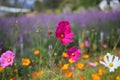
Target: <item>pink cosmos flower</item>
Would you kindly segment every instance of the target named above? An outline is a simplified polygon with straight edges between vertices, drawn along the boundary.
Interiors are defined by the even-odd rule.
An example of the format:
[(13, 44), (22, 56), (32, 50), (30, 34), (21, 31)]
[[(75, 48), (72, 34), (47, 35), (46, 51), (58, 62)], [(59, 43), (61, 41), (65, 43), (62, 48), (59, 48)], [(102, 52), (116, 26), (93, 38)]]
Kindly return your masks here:
[(11, 66), (12, 66), (14, 61), (15, 55), (12, 51), (9, 50), (7, 51), (1, 55), (0, 60), (0, 67), (1, 65), (4, 69), (5, 68), (10, 65)]
[(71, 27), (68, 21), (63, 21), (59, 22), (59, 23), (56, 30), (56, 38), (58, 38), (61, 42), (63, 45), (68, 45), (66, 44), (70, 43), (74, 41), (72, 39), (74, 35), (72, 31), (71, 32)]
[(75, 46), (72, 47), (67, 50), (67, 52), (68, 58), (74, 60), (72, 61), (77, 61), (78, 60), (81, 53), (80, 49), (79, 49)]

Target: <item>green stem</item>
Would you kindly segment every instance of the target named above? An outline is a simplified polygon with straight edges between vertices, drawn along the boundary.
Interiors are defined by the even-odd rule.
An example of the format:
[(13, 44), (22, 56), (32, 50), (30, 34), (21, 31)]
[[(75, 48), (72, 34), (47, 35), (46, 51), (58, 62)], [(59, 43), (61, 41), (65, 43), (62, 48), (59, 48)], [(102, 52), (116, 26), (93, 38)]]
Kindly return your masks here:
[(113, 48), (112, 52), (115, 50), (119, 42), (120, 38), (120, 37), (119, 37), (114, 47)]
[(58, 39), (57, 41), (52, 52), (53, 54), (58, 44)]

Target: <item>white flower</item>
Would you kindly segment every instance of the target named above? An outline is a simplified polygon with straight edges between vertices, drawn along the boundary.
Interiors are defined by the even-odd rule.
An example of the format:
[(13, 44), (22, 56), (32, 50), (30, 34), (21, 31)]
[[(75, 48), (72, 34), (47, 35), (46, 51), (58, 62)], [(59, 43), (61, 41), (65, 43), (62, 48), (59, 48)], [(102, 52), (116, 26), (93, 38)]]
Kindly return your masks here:
[(107, 53), (104, 57), (104, 62), (102, 61), (99, 62), (104, 65), (106, 67), (108, 67), (110, 72), (114, 72), (114, 70), (118, 68), (120, 65), (120, 61), (118, 57), (110, 54), (111, 53)]

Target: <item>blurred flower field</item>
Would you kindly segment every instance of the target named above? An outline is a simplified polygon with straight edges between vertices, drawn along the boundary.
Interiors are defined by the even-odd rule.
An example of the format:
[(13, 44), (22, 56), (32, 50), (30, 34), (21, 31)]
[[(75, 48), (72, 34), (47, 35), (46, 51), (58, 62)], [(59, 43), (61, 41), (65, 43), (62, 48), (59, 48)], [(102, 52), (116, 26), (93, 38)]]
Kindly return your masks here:
[(89, 12), (78, 14), (41, 14), (29, 17), (30, 16), (20, 16), (12, 17), (0, 18), (0, 80), (120, 80), (120, 13), (119, 11), (113, 12), (108, 12), (106, 13), (98, 11), (87, 11)]

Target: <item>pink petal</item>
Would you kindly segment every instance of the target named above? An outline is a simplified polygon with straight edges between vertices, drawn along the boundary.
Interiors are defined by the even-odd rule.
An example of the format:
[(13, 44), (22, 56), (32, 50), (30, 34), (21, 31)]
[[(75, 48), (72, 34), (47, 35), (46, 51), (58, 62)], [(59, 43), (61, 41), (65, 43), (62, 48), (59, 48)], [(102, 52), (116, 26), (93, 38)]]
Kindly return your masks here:
[(64, 39), (61, 40), (62, 44), (66, 45), (71, 42), (73, 42), (73, 40), (64, 38)]

